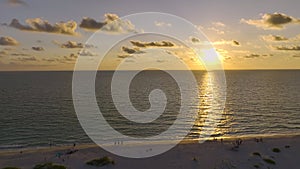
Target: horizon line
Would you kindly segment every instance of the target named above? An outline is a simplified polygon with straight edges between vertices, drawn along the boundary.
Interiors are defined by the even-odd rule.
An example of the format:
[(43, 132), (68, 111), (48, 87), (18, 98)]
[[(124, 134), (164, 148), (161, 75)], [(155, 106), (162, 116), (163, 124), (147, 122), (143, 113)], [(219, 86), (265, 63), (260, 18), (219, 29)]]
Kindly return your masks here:
[[(93, 70), (0, 70), (0, 72), (67, 72), (84, 71), (95, 71)], [(293, 71), (300, 71), (300, 67), (299, 69), (225, 69), (222, 71)], [(204, 69), (195, 69), (193, 70), (188, 70), (191, 71), (208, 71)], [(96, 70), (97, 72), (104, 71), (117, 71), (115, 70), (105, 69), (107, 70)], [(166, 70), (169, 71), (188, 71), (186, 70), (182, 70), (170, 69)], [(141, 70), (116, 70), (119, 71), (143, 71)], [(145, 71), (160, 71), (158, 70), (154, 70), (149, 69)], [(221, 71), (219, 70), (210, 70), (213, 71)]]

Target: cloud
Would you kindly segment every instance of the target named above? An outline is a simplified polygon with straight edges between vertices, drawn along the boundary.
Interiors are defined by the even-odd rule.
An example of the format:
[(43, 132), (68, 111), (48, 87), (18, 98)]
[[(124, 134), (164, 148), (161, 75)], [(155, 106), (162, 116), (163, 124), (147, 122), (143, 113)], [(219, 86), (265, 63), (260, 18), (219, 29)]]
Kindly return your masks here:
[(81, 56), (97, 56), (97, 54), (91, 52), (91, 51), (85, 49), (77, 53)]
[(223, 40), (213, 42), (212, 44), (215, 45), (229, 45), (236, 46), (240, 46), (240, 43), (238, 41), (234, 40), (229, 41), (225, 40), (221, 39)]
[(31, 56), (29, 54), (23, 53), (12, 53), (9, 55), (14, 56)]
[(77, 59), (78, 57), (79, 56), (73, 53), (72, 53), (66, 56), (61, 56), (57, 58), (44, 59), (44, 61), (53, 62), (57, 62), (66, 64), (67, 63), (74, 63)]
[(157, 63), (161, 63), (165, 62), (165, 60), (157, 59), (156, 61)]
[(32, 47), (32, 50), (39, 51), (44, 51), (44, 48), (42, 47)]
[(60, 61), (58, 59), (54, 58), (43, 58), (42, 61), (51, 62), (49, 63)]
[(194, 43), (199, 43), (200, 41), (201, 40), (195, 37), (190, 37), (191, 42)]
[(19, 44), (19, 42), (13, 38), (8, 36), (4, 37), (0, 37), (0, 45), (7, 46), (15, 46)]
[(7, 2), (9, 5), (16, 6), (26, 6), (27, 4), (27, 3), (21, 0), (7, 0)]
[(213, 25), (217, 27), (226, 27), (226, 25), (224, 23), (220, 22), (212, 22), (212, 26)]
[(99, 30), (108, 33), (117, 33), (115, 34), (125, 33), (136, 32), (135, 27), (129, 20), (123, 20), (118, 17), (118, 15), (109, 13), (108, 13), (104, 15), (104, 21), (101, 21), (99, 22), (92, 18), (86, 17), (84, 17), (79, 25), (79, 27), (80, 27), (88, 31), (95, 31)]
[(259, 28), (268, 29), (278, 29), (276, 30), (284, 29), (285, 27), (285, 25), (295, 23), (300, 23), (300, 20), (288, 15), (280, 13), (275, 13), (271, 14), (267, 13), (268, 14), (264, 14), (261, 19), (257, 20), (253, 20), (251, 19), (247, 20), (245, 19), (241, 19), (241, 22), (244, 23), (251, 25), (253, 25)]
[(3, 51), (0, 51), (0, 55), (7, 55), (8, 54), (5, 50), (1, 50)]
[(262, 39), (266, 41), (272, 42), (281, 41), (288, 41), (289, 39), (285, 37), (278, 35), (264, 35), (266, 36), (262, 36)]
[(238, 41), (234, 40), (233, 39), (232, 43), (237, 46), (241, 45), (240, 44)]
[(43, 58), (41, 61), (47, 62), (53, 64), (53, 63), (55, 64), (59, 63), (60, 64), (74, 64), (74, 63), (78, 57), (79, 56), (73, 53), (70, 54), (66, 56), (63, 56), (47, 58)]
[(117, 57), (122, 59), (132, 57), (132, 55), (126, 54), (122, 54), (118, 55), (119, 56)]
[(276, 50), (291, 51), (300, 51), (300, 46), (278, 46), (273, 48), (277, 49)]
[(248, 59), (259, 58), (261, 56), (257, 54), (251, 54), (249, 55), (244, 56), (244, 58)]
[(129, 54), (132, 54), (138, 51), (138, 50), (130, 48), (124, 46), (122, 47), (122, 51), (123, 51)]
[(61, 48), (82, 48), (85, 46), (81, 43), (80, 43), (72, 41), (67, 41), (66, 43), (60, 44)]
[(70, 41), (68, 41), (64, 43), (60, 43), (59, 41), (53, 40), (52, 43), (61, 47), (62, 48), (74, 49), (79, 48), (88, 48), (86, 49), (93, 48), (97, 48), (97, 47), (91, 44), (84, 44), (80, 42)]
[(131, 44), (137, 47), (143, 47), (141, 48), (150, 47), (174, 47), (175, 45), (175, 44), (169, 41), (164, 41), (148, 42), (134, 41), (130, 41)]
[(78, 57), (78, 56), (72, 53), (71, 54), (67, 56), (63, 56), (64, 60), (67, 61), (75, 61)]
[[(204, 44), (211, 45), (209, 44), (218, 45), (229, 45), (236, 46), (240, 46), (240, 42), (236, 41), (238, 40), (233, 40), (229, 41), (222, 39), (223, 40), (212, 42), (213, 43), (207, 42), (203, 42), (203, 44)], [(194, 37), (190, 37), (190, 40), (194, 43), (199, 43), (201, 42), (200, 39)]]
[(6, 56), (8, 54), (5, 50), (1, 50), (3, 51), (0, 51), (0, 58)]
[(226, 33), (222, 30), (218, 29), (214, 27), (210, 27), (209, 29), (208, 27), (208, 30), (213, 31), (220, 35), (224, 35)]
[(26, 62), (32, 62), (37, 61), (39, 60), (35, 57), (33, 56), (30, 56), (26, 57), (20, 57), (12, 59), (13, 61)]
[(139, 54), (144, 53), (146, 52), (142, 51), (138, 48), (131, 48), (124, 46), (120, 49), (122, 49), (122, 51), (128, 54)]
[(97, 22), (97, 21), (93, 19), (88, 17), (84, 17), (81, 22), (79, 26), (79, 27), (89, 30), (97, 30), (102, 28), (106, 23), (104, 22)]
[(296, 58), (300, 58), (300, 57), (299, 53), (298, 55), (293, 55), (292, 57)]
[(60, 22), (53, 24), (53, 25), (46, 20), (44, 20), (40, 18), (34, 18), (32, 19), (28, 19), (25, 21), (27, 24), (28, 25), (24, 25), (19, 22), (19, 20), (15, 19), (13, 19), (9, 25), (11, 27), (24, 31), (44, 32), (48, 33), (52, 33), (70, 35), (78, 35), (78, 33), (76, 31), (77, 27), (77, 23), (74, 21)]
[(162, 22), (156, 21), (154, 22), (155, 26), (160, 27), (171, 27), (172, 25), (173, 24)]

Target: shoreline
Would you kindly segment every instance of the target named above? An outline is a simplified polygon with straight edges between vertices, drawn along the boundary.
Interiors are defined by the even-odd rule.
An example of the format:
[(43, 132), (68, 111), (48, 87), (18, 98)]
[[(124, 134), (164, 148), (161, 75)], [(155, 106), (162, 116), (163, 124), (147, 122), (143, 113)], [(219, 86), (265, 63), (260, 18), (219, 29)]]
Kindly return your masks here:
[[(177, 143), (181, 145), (184, 144), (201, 144), (206, 142), (219, 141), (220, 141), (222, 138), (224, 142), (233, 141), (237, 139), (242, 139), (246, 141), (256, 139), (254, 138), (272, 139), (291, 138), (295, 137), (299, 137), (300, 139), (300, 134), (275, 134), (271, 135), (248, 135), (240, 136), (216, 137), (212, 137), (201, 139), (189, 139), (183, 140), (179, 143)], [(56, 150), (60, 150), (74, 148), (72, 147), (73, 145), (72, 144), (66, 145), (68, 144), (60, 144), (62, 145), (42, 146), (36, 146), (22, 147), (18, 147), (14, 148), (12, 144), (12, 148), (4, 148), (0, 149), (0, 156), (5, 153), (17, 153), (21, 151), (32, 152), (39, 151)], [(81, 148), (79, 149), (86, 148), (95, 147), (99, 147), (96, 143), (92, 142), (90, 143), (76, 143), (76, 148)], [(168, 144), (172, 142), (170, 141), (159, 141), (155, 143), (156, 144), (150, 143), (150, 144), (157, 145), (164, 144)], [(135, 144), (139, 146), (145, 145), (149, 145), (149, 144), (141, 143), (143, 144), (138, 143), (140, 144)], [(132, 146), (136, 145), (134, 144), (128, 144)], [(102, 145), (105, 146), (113, 146), (111, 145)]]
[[(241, 137), (220, 140), (209, 140), (199, 144), (197, 141), (183, 141), (172, 149), (162, 154), (148, 158), (134, 159), (118, 156), (110, 153), (99, 147), (95, 144), (84, 144), (76, 145), (75, 149), (79, 151), (69, 155), (64, 155), (59, 158), (55, 156), (59, 152), (66, 152), (73, 149), (72, 145), (48, 148), (34, 149), (23, 150), (21, 154), (19, 151), (0, 151), (0, 168), (10, 166), (19, 167), (22, 169), (31, 169), (34, 165), (49, 162), (66, 166), (67, 168), (78, 169), (91, 169), (95, 167), (86, 165), (85, 163), (90, 160), (107, 156), (111, 157), (115, 161), (115, 165), (108, 166), (109, 168), (124, 169), (130, 169), (147, 168), (204, 168), (214, 168), (218, 169), (230, 165), (235, 166), (235, 168), (254, 168), (254, 166), (259, 166), (259, 168), (266, 168), (278, 169), (282, 168), (297, 169), (298, 165), (298, 158), (300, 155), (300, 135), (285, 135), (287, 136), (275, 137), (262, 137), (262, 141), (255, 142), (255, 137), (242, 138), (243, 142), (236, 148), (234, 142)], [(267, 159), (276, 163), (277, 164), (273, 164), (263, 161)], [(274, 152), (274, 148), (279, 149), (280, 152)]]

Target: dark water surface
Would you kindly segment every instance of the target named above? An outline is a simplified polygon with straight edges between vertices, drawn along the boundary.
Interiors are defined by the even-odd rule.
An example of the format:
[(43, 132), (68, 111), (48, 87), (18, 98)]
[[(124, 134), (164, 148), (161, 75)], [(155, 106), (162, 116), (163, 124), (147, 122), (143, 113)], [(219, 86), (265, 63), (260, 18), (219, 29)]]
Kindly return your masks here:
[[(73, 106), (72, 95), (72, 72), (0, 72), (0, 148), (36, 146), (47, 146), (50, 142), (57, 145), (72, 144), (73, 142), (82, 143), (88, 143), (92, 142), (86, 135), (79, 123)], [(266, 135), (281, 134), (300, 134), (300, 71), (294, 70), (263, 70), (259, 71), (226, 71), (227, 91), (226, 107), (223, 116), (214, 122), (218, 124), (215, 132), (215, 136), (229, 137), (236, 136)], [(197, 120), (187, 139), (197, 139), (201, 130), (203, 118), (200, 118), (208, 112), (210, 105), (205, 102), (205, 98), (210, 95), (207, 85), (210, 81), (207, 72), (198, 71), (194, 73), (199, 85), (200, 95), (197, 99), (202, 98), (197, 105), (190, 105), (192, 109), (197, 109), (199, 118)], [(106, 102), (104, 89), (106, 78), (110, 77), (113, 73), (108, 71), (97, 74), (102, 76), (96, 84), (96, 93), (99, 100), (100, 107), (109, 113), (109, 104)], [(137, 106), (137, 109), (144, 110), (143, 105), (147, 107), (148, 102), (142, 90), (132, 90), (132, 99), (133, 105)], [(136, 89), (144, 85), (151, 78), (162, 81), (165, 80), (159, 72), (152, 72), (150, 71), (143, 74), (144, 80), (135, 82)], [(170, 98), (174, 95), (174, 110), (179, 110), (175, 103), (178, 96), (173, 88), (177, 85), (165, 85), (165, 89), (171, 93)], [(139, 134), (140, 130), (132, 130), (130, 134)], [(160, 122), (161, 126), (169, 124), (168, 121)], [(181, 132), (179, 126), (177, 132)], [(162, 138), (167, 140), (173, 138)]]

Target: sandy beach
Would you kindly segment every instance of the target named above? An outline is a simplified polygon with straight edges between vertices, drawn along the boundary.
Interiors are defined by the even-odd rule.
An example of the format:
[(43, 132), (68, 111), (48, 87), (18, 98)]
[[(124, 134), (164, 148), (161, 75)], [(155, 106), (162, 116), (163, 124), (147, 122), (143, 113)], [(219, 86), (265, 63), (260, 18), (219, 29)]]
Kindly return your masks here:
[[(92, 169), (97, 167), (87, 165), (86, 162), (100, 157), (108, 156), (113, 159), (115, 163), (100, 167), (102, 168), (123, 169), (154, 169), (173, 169), (178, 168), (187, 169), (191, 168), (216, 169), (220, 169), (235, 168), (239, 169), (262, 168), (283, 169), (287, 168), (292, 169), (299, 169), (300, 143), (300, 136), (287, 136), (283, 137), (271, 137), (259, 139), (251, 138), (243, 138), (240, 145), (236, 147), (236, 139), (213, 140), (205, 142), (201, 144), (193, 142), (180, 144), (166, 153), (151, 158), (141, 159), (131, 159), (113, 155), (107, 152), (95, 145), (81, 145), (74, 147), (78, 151), (68, 155), (64, 154), (73, 149), (71, 145), (68, 147), (57, 147), (37, 149), (17, 150), (2, 150), (0, 153), (0, 168), (11, 166), (15, 167), (19, 167), (23, 169), (31, 169), (37, 164), (49, 162), (66, 166), (69, 169)], [(58, 158), (57, 153), (63, 154)]]

